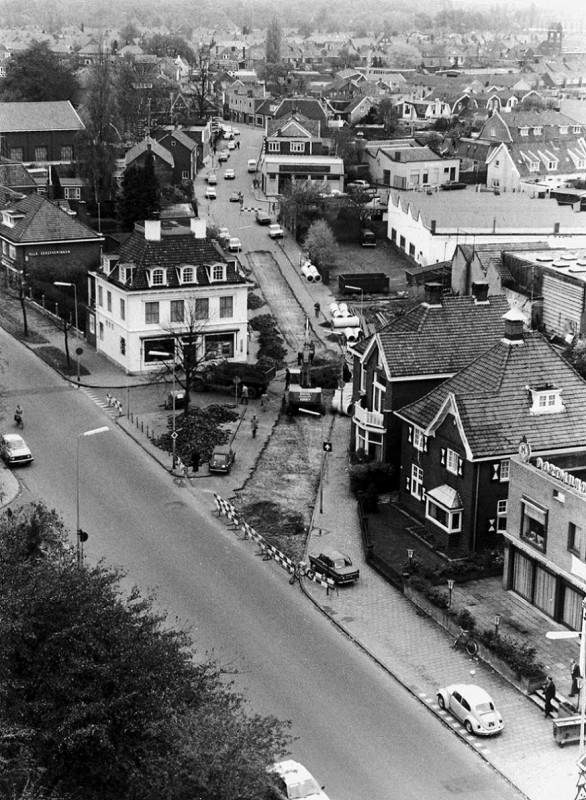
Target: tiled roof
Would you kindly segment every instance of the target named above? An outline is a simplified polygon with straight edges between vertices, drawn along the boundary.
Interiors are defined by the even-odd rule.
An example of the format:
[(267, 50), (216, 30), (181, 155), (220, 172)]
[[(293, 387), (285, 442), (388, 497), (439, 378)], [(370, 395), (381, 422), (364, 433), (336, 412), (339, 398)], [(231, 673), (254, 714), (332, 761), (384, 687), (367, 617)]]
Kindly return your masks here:
[(10, 227), (0, 220), (0, 235), (10, 241), (21, 244), (40, 242), (53, 242), (84, 240), (94, 240), (101, 241), (103, 237), (75, 218), (66, 213), (56, 205), (40, 195), (30, 194), (15, 202), (11, 201), (3, 203), (3, 208), (14, 210), (24, 216), (16, 219), (14, 227)]
[(290, 137), (317, 138), (320, 136), (320, 122), (314, 119), (310, 119), (300, 114), (293, 113), (285, 117), (281, 117), (271, 120), (267, 125), (267, 138), (276, 137), (282, 137), (286, 138)]
[(490, 296), (488, 304), (476, 304), (474, 298), (469, 296), (443, 298), (441, 306), (431, 306), (423, 303), (408, 313), (394, 320), (375, 334), (377, 339), (391, 379), (403, 379), (414, 376), (437, 375), (452, 375), (467, 365), (502, 336), (503, 332), (502, 316), (509, 308), (506, 298), (501, 295)]
[(149, 137), (147, 139), (139, 142), (126, 152), (125, 157), (125, 165), (127, 166), (140, 157), (150, 149), (153, 154), (171, 166), (174, 166), (174, 160), (172, 155), (168, 150), (153, 139)]
[(81, 131), (85, 126), (69, 101), (50, 101), (46, 102), (0, 102), (0, 132), (72, 130)]
[(27, 186), (36, 188), (36, 183), (21, 162), (7, 163), (4, 162), (0, 164), (0, 185), (10, 187), (16, 186), (21, 187)]
[[(500, 340), (460, 372), (420, 399), (400, 410), (400, 416), (425, 429), (432, 423), (450, 393), (453, 397), (473, 459), (516, 453), (521, 438), (525, 435), (535, 454), (544, 451), (562, 451), (576, 447), (586, 447), (586, 383), (540, 334), (525, 332), (523, 344), (512, 345)], [(551, 383), (560, 389), (564, 410), (558, 413), (530, 414), (531, 395), (527, 388)]]
[(205, 266), (217, 263), (227, 264), (226, 283), (242, 284), (247, 282), (238, 272), (234, 260), (228, 261), (221, 249), (210, 240), (196, 238), (193, 232), (185, 226), (178, 226), (167, 231), (163, 229), (160, 241), (146, 240), (142, 230), (135, 230), (120, 248), (120, 258), (116, 267), (109, 277), (113, 282), (119, 282), (119, 267), (125, 265), (138, 267), (133, 276), (132, 289), (139, 291), (149, 288), (145, 269), (156, 267), (168, 268), (167, 278), (168, 282), (165, 287), (155, 287), (159, 289), (180, 286), (175, 268), (181, 266), (194, 266), (197, 270), (197, 286), (210, 284)]

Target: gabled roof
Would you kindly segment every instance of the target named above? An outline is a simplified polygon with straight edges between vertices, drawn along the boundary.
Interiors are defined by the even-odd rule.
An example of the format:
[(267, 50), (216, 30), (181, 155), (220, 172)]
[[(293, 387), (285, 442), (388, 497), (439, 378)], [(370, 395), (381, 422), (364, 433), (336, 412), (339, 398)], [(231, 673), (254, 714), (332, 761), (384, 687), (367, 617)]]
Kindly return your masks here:
[(307, 118), (300, 114), (292, 114), (285, 117), (281, 117), (271, 120), (267, 126), (267, 138), (302, 138), (306, 139), (317, 138), (320, 136), (320, 121)]
[(145, 153), (150, 149), (153, 154), (168, 164), (172, 167), (174, 166), (174, 160), (172, 154), (155, 140), (149, 137), (138, 143), (125, 153), (125, 165), (127, 166)]
[(71, 130), (79, 131), (84, 130), (85, 126), (69, 101), (50, 101), (46, 102), (16, 102), (0, 103), (0, 132), (13, 132)]
[(3, 204), (2, 210), (12, 210), (18, 213), (13, 226), (6, 225), (0, 217), (0, 236), (17, 244), (87, 240), (103, 241), (103, 236), (62, 210), (56, 205), (40, 195), (32, 194), (15, 201), (8, 201)]
[[(447, 410), (455, 414), (469, 450), (469, 457), (476, 459), (515, 454), (522, 436), (526, 436), (534, 452), (562, 452), (574, 448), (586, 448), (586, 383), (539, 333), (525, 332), (522, 344), (511, 344), (501, 339), (465, 368), (420, 399), (400, 410), (398, 416), (426, 430), (436, 427)], [(528, 388), (548, 384), (560, 388), (564, 410), (558, 413), (531, 414), (532, 397)]]
[(0, 162), (0, 185), (8, 187), (34, 187), (36, 191), (36, 182), (21, 162), (9, 162), (3, 159)]
[(503, 332), (502, 316), (509, 308), (506, 298), (501, 295), (489, 296), (489, 303), (475, 303), (475, 297), (443, 297), (441, 305), (435, 307), (424, 302), (408, 313), (397, 318), (373, 335), (377, 343), (389, 380), (404, 380), (410, 377), (439, 376), (450, 376), (460, 370), (501, 337)]

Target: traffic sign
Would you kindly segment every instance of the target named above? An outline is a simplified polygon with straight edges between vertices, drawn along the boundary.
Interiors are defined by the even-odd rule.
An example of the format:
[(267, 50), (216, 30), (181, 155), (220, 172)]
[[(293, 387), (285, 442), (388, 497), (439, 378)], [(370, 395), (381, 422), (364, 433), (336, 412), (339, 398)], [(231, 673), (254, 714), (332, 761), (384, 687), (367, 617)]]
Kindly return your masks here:
[(330, 452), (332, 452), (332, 443), (327, 441), (324, 441), (323, 444), (323, 451), (327, 453)]
[(174, 440), (178, 438), (178, 433), (175, 431), (173, 431), (170, 436)]

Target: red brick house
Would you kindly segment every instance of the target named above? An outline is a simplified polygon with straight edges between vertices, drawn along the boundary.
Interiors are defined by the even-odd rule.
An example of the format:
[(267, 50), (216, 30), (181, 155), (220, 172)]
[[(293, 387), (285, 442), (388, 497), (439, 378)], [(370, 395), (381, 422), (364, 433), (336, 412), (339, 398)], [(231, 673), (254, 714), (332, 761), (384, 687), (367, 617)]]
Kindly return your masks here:
[(524, 438), (531, 443), (534, 455), (545, 459), (558, 458), (586, 448), (586, 383), (540, 333), (524, 331), (524, 317), (518, 309), (512, 309), (504, 315), (504, 336), (468, 366), (420, 399), (395, 413), (402, 423), (400, 502), (412, 514), (421, 520), (437, 549), (443, 551), (478, 551), (500, 545), (507, 526), (510, 462)]
[(0, 135), (2, 139), (3, 151), (11, 160), (32, 164), (69, 164), (75, 160), (75, 138), (86, 127), (69, 101), (51, 101), (49, 102), (8, 102), (0, 103)]

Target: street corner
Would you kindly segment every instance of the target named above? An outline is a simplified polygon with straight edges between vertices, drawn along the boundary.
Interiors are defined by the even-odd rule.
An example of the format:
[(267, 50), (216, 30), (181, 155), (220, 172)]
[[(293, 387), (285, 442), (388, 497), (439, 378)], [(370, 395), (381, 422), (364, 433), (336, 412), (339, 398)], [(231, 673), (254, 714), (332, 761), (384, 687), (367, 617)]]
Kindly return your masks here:
[(18, 496), (21, 490), (21, 485), (17, 478), (11, 470), (3, 466), (0, 469), (0, 508), (4, 508), (10, 505)]

